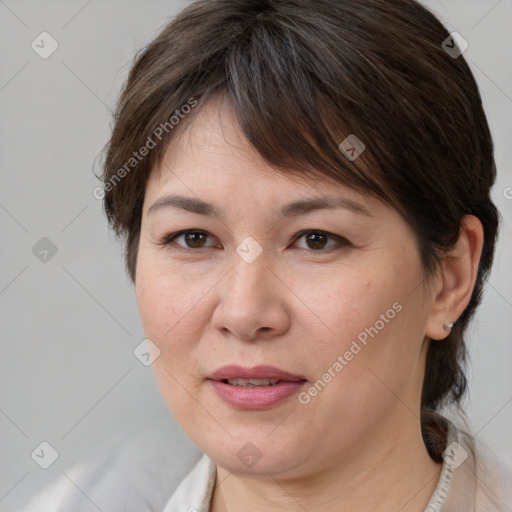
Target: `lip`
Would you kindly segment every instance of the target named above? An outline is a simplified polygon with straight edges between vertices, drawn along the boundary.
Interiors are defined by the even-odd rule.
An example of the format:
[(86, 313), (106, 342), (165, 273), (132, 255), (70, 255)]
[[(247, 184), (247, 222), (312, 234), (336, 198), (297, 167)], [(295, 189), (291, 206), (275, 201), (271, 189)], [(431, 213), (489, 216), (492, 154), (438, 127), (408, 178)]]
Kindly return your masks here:
[(214, 381), (222, 381), (222, 380), (239, 378), (246, 379), (278, 379), (283, 381), (294, 382), (305, 380), (303, 376), (299, 375), (295, 375), (272, 366), (263, 365), (250, 368), (246, 368), (236, 365), (228, 365), (222, 367), (214, 372), (208, 379)]
[[(272, 366), (259, 366), (251, 368), (245, 368), (235, 365), (222, 367), (213, 373), (207, 380), (221, 399), (228, 404), (238, 409), (253, 410), (265, 410), (276, 406), (299, 391), (307, 381), (302, 376), (289, 373)], [(278, 379), (280, 382), (272, 386), (238, 387), (222, 381), (235, 378), (252, 379)]]

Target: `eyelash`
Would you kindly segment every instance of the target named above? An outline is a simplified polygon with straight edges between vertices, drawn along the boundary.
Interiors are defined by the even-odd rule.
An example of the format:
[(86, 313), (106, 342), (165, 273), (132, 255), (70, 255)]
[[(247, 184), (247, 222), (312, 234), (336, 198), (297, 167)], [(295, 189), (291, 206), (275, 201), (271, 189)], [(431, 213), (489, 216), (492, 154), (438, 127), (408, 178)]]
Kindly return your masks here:
[[(171, 247), (174, 250), (185, 252), (198, 252), (204, 249), (216, 248), (216, 246), (193, 248), (174, 243), (174, 240), (179, 237), (191, 233), (196, 233), (203, 234), (207, 236), (211, 236), (208, 232), (197, 229), (187, 229), (189, 230), (184, 230), (165, 236), (162, 240), (158, 242), (158, 245)], [(336, 239), (340, 247), (345, 247), (353, 245), (345, 238), (325, 231), (310, 229), (308, 230), (304, 230), (298, 233), (294, 238), (293, 243), (296, 243), (299, 239), (308, 234), (317, 234), (324, 235), (329, 239)], [(298, 249), (308, 251), (312, 253), (323, 254), (329, 252), (337, 247), (329, 247), (331, 248), (317, 250), (300, 248)]]

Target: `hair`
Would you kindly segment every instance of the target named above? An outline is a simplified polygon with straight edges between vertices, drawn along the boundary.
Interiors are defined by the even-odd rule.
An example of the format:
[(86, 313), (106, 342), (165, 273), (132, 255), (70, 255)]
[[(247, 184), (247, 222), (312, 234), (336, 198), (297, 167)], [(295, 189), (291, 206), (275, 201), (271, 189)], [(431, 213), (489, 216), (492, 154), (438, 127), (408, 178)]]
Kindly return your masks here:
[[(228, 100), (242, 132), (253, 147), (279, 173), (332, 180), (381, 199), (398, 211), (414, 230), (427, 282), (436, 272), (442, 259), (457, 242), (463, 217), (474, 214), (484, 225), (484, 242), (475, 286), (469, 304), (444, 342), (429, 342), (421, 402), (421, 422), (424, 441), (431, 457), (440, 462), (444, 436), (430, 414), (448, 403), (459, 406), (467, 388), (464, 332), (481, 299), (483, 284), (491, 267), (500, 216), (489, 195), (496, 176), (493, 143), (476, 80), (463, 56), (452, 57), (442, 46), (451, 35), (435, 15), (415, 0), (200, 0), (191, 4), (164, 28), (156, 38), (136, 55), (114, 113), (114, 125), (103, 166), (104, 209), (115, 234), (124, 239), (126, 269), (134, 284), (145, 187), (151, 172), (159, 167), (170, 142), (215, 94)], [(354, 161), (339, 150), (340, 143), (351, 134), (364, 143), (366, 150)]]

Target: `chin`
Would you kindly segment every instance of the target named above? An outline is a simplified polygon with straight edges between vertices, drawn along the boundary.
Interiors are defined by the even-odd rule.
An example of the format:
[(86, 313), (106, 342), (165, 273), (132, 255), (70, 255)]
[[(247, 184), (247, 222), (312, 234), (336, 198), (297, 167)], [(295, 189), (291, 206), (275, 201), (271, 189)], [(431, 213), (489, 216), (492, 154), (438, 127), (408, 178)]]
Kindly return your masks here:
[(254, 435), (255, 441), (237, 438), (226, 440), (206, 446), (202, 449), (216, 464), (235, 474), (247, 475), (268, 479), (269, 473), (274, 476), (297, 476), (297, 467), (303, 465), (305, 461), (296, 460), (297, 453), (303, 453), (300, 447), (294, 446), (287, 447), (277, 438), (272, 442), (265, 438), (267, 431), (260, 437)]

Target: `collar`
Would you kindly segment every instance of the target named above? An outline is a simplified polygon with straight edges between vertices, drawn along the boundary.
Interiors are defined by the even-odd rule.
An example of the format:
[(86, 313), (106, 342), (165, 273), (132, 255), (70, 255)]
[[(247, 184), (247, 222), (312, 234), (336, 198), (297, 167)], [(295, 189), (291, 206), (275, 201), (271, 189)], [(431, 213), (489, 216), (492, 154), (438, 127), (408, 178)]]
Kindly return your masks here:
[(424, 512), (474, 512), (475, 508), (476, 486), (476, 468), (474, 439), (465, 433), (458, 430), (453, 423), (439, 414), (438, 420), (447, 423), (448, 427), (447, 434), (447, 446), (443, 453), (443, 467), (437, 485)]
[(216, 464), (204, 453), (190, 472), (182, 481), (166, 505), (163, 512), (209, 512), (210, 507), (210, 503), (213, 493), (216, 477)]

